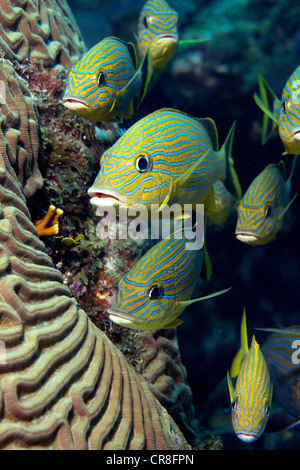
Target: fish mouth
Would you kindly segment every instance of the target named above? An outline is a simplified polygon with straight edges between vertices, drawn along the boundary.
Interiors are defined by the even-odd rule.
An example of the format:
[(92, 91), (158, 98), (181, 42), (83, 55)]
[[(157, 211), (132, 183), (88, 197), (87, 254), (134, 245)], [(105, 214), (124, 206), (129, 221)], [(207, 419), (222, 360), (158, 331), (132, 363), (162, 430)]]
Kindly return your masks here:
[(236, 238), (242, 242), (247, 243), (252, 243), (258, 241), (258, 237), (254, 236), (256, 235), (252, 235), (249, 233), (237, 233)]
[(107, 209), (118, 206), (128, 207), (127, 197), (123, 197), (115, 190), (110, 190), (98, 188), (96, 189), (92, 187), (88, 190), (88, 194), (91, 198), (90, 203), (95, 206)]
[(77, 110), (86, 109), (90, 107), (88, 105), (84, 100), (68, 96), (65, 96), (63, 99), (63, 103), (66, 108), (72, 111)]
[(251, 233), (243, 232), (236, 232), (236, 238), (240, 241), (247, 244), (257, 244), (259, 241), (259, 237)]
[(292, 133), (291, 134), (291, 139), (294, 140), (300, 141), (300, 126), (295, 128), (294, 128)]
[(239, 439), (245, 442), (250, 443), (255, 441), (256, 439), (257, 441), (257, 436), (253, 434), (245, 433), (238, 433), (237, 436)]
[(126, 314), (126, 313), (112, 307), (107, 310), (107, 312), (110, 320), (115, 323), (121, 326), (127, 327), (129, 328), (137, 323), (139, 323), (143, 324), (142, 320), (134, 318), (134, 320), (133, 320), (131, 315)]
[(176, 35), (168, 34), (164, 34), (166, 35), (161, 35), (156, 38), (156, 41), (158, 41), (166, 39), (170, 39), (174, 41), (174, 42), (178, 42), (178, 37)]

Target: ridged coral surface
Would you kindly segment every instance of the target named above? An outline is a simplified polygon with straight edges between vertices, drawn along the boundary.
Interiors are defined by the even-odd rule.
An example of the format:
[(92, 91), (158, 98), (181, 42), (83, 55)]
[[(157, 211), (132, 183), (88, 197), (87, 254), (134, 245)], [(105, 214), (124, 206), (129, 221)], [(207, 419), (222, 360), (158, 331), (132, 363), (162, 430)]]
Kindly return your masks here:
[(40, 59), (42, 66), (62, 65), (68, 69), (83, 47), (65, 1), (2, 1), (0, 16), (0, 45), (3, 57), (0, 63), (0, 79), (5, 85), (5, 102), (0, 109), (0, 408), (0, 449), (169, 449), (190, 448), (175, 423), (153, 395), (148, 384), (107, 337), (93, 324), (84, 310), (79, 307), (70, 290), (63, 282), (63, 275), (55, 268), (31, 221), (26, 199), (34, 194), (41, 186), (43, 182), (38, 166), (39, 157), (38, 114), (25, 80), (17, 74), (10, 59), (19, 61)]
[(0, 448), (9, 448), (114, 449), (171, 449), (187, 445), (174, 423), (152, 394), (147, 384), (138, 374), (102, 332), (97, 329), (71, 297), (69, 289), (63, 285), (61, 274), (53, 268), (52, 261), (44, 251), (44, 245), (38, 238), (34, 227), (30, 220), (25, 200), (10, 163), (11, 153), (0, 158), (0, 199), (1, 203), (0, 238), (0, 338), (5, 346), (5, 354), (0, 367)]
[(54, 0), (1, 0), (0, 19), (0, 48), (5, 58), (17, 60), (21, 62), (26, 58), (33, 60), (38, 60), (45, 66), (52, 66), (56, 64), (60, 64), (66, 68), (70, 68), (72, 64), (76, 63), (85, 49), (81, 36), (71, 12), (66, 2)]

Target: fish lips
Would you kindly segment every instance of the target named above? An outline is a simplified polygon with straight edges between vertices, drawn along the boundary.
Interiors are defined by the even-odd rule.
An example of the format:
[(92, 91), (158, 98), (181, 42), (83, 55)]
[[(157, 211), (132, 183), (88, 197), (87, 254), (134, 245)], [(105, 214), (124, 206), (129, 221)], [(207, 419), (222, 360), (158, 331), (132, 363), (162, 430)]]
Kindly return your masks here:
[(96, 188), (92, 186), (88, 191), (88, 195), (91, 197), (90, 203), (95, 206), (107, 211), (111, 209), (115, 209), (115, 208), (120, 206), (128, 208), (128, 202), (126, 197), (120, 195), (118, 191), (112, 189), (110, 190), (105, 188), (97, 187)]
[(250, 443), (255, 441), (260, 437), (255, 434), (245, 433), (239, 432), (238, 434), (237, 432), (237, 437), (244, 442)]
[(71, 95), (65, 95), (63, 98), (63, 103), (66, 108), (74, 112), (75, 111), (87, 109), (89, 108), (89, 105), (87, 101), (81, 98), (74, 97)]
[(137, 329), (136, 325), (138, 324), (143, 325), (143, 321), (139, 319), (135, 318), (134, 318), (130, 315), (113, 307), (110, 307), (107, 312), (109, 316), (109, 319), (115, 323), (121, 326), (130, 328), (131, 326), (135, 325), (135, 329)]
[(244, 243), (253, 245), (254, 244), (259, 244), (261, 239), (260, 238), (257, 234), (251, 231), (246, 228), (238, 227), (235, 232), (236, 238), (240, 241)]
[(300, 141), (300, 126), (298, 126), (293, 128), (291, 133), (290, 134), (290, 140), (296, 141)]

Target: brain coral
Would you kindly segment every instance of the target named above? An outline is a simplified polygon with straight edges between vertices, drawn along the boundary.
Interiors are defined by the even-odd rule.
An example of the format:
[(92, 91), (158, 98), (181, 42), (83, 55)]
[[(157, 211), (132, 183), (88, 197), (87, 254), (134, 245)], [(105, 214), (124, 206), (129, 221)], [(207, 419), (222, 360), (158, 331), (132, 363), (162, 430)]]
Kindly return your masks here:
[(49, 0), (1, 0), (0, 19), (0, 46), (3, 56), (8, 59), (13, 59), (21, 62), (28, 58), (32, 60), (37, 60), (45, 66), (52, 66), (56, 64), (60, 64), (68, 70), (77, 61), (84, 51), (85, 47), (75, 21), (69, 8), (65, 1)]
[(0, 58), (0, 79), (3, 103), (1, 105), (1, 111), (0, 120), (3, 136), (0, 142), (1, 154), (9, 153), (12, 165), (16, 172), (18, 180), (23, 187), (23, 191), (26, 197), (32, 196), (37, 190), (43, 186), (43, 179), (38, 167), (38, 155), (39, 151), (38, 132), (38, 117), (33, 99), (24, 81), (19, 78), (10, 62)]

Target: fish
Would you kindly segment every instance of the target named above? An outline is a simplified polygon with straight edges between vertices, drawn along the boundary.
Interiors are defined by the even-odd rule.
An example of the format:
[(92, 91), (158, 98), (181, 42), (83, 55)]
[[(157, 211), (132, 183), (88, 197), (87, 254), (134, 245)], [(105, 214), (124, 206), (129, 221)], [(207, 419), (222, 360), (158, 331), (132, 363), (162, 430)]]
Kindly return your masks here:
[(149, 53), (145, 54), (142, 62), (138, 65), (136, 49), (133, 43), (127, 43), (115, 37), (110, 36), (104, 39), (90, 49), (69, 72), (66, 89), (63, 98), (63, 105), (75, 114), (91, 121), (106, 121), (121, 122), (123, 118), (130, 119), (145, 97), (152, 74), (151, 59)]
[(260, 245), (269, 243), (276, 239), (277, 233), (282, 227), (285, 215), (296, 196), (291, 199), (291, 182), (297, 158), (295, 155), (292, 163), (290, 173), (287, 178), (285, 164), (282, 160), (277, 164), (270, 164), (253, 180), (237, 207), (237, 212), (238, 218), (235, 233), (237, 239), (245, 243), (253, 245)]
[(185, 49), (194, 47), (207, 41), (207, 39), (203, 39), (179, 40), (178, 28), (179, 22), (179, 16), (177, 12), (169, 6), (165, 0), (148, 0), (144, 5), (140, 13), (138, 21), (137, 46), (141, 56), (143, 57), (149, 49), (152, 61), (153, 70), (160, 73), (167, 65), (176, 53)]
[(111, 321), (121, 326), (138, 330), (154, 330), (162, 328), (174, 328), (182, 323), (179, 317), (186, 307), (193, 303), (220, 295), (230, 290), (226, 289), (201, 298), (191, 299), (194, 290), (199, 277), (207, 281), (205, 264), (207, 261), (204, 244), (200, 249), (186, 249), (187, 237), (183, 233), (179, 238), (174, 231), (169, 238), (164, 238), (144, 254), (132, 269), (121, 278), (118, 285), (118, 291), (115, 299), (107, 312)]
[(221, 181), (217, 181), (213, 186), (214, 193), (215, 197), (215, 211), (208, 215), (207, 220), (207, 225), (213, 225), (216, 229), (220, 229), (224, 227), (235, 212), (236, 208), (237, 202), (233, 196), (229, 192)]
[(273, 333), (267, 337), (262, 346), (262, 351), (267, 362), (268, 368), (274, 384), (274, 399), (278, 405), (283, 409), (271, 417), (270, 431), (275, 432), (284, 429), (291, 429), (300, 424), (300, 396), (299, 392), (300, 380), (300, 325), (295, 325), (283, 328), (258, 328), (256, 329)]
[(258, 77), (259, 85), (259, 94), (255, 93), (254, 98), (256, 103), (264, 113), (262, 129), (262, 143), (267, 142), (271, 132), (274, 128), (278, 128), (279, 135), (284, 147), (283, 155), (289, 154), (297, 156), (300, 152), (300, 99), (299, 95), (300, 91), (300, 64), (293, 72), (287, 81), (284, 87), (280, 98), (275, 94), (270, 86), (262, 76)]
[(103, 153), (100, 163), (100, 170), (93, 184), (88, 190), (91, 204), (97, 207), (105, 207), (106, 211), (114, 212), (122, 208), (127, 209), (134, 207), (138, 210), (146, 209), (150, 212), (152, 205), (157, 205), (160, 211), (169, 204), (203, 204), (207, 213), (215, 208), (215, 200), (213, 190), (213, 184), (220, 179), (237, 200), (241, 197), (241, 190), (237, 174), (234, 169), (232, 150), (235, 122), (220, 150), (218, 146), (218, 139), (216, 126), (213, 120), (209, 118), (200, 119), (194, 118), (178, 110), (170, 108), (162, 108), (146, 116), (134, 124), (119, 138), (115, 144)]
[[(227, 372), (227, 379), (231, 404), (231, 415), (233, 428), (238, 438), (245, 442), (249, 443), (258, 439), (263, 433), (269, 418), (272, 400), (273, 388), (273, 383), (271, 379), (267, 363), (253, 334), (250, 350), (248, 346), (246, 318), (246, 313), (244, 308), (243, 312), (241, 326), (241, 345), (233, 361), (230, 371)], [(235, 388), (232, 379), (236, 377)]]
[(152, 60), (153, 70), (163, 70), (175, 54), (177, 50), (179, 40), (178, 35), (178, 28), (179, 16), (177, 12), (171, 8), (165, 0), (148, 0), (144, 5), (139, 15), (138, 24), (137, 43), (139, 51), (143, 57), (149, 49)]

